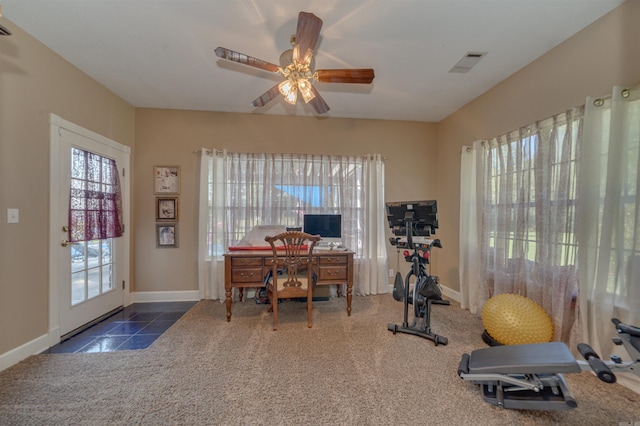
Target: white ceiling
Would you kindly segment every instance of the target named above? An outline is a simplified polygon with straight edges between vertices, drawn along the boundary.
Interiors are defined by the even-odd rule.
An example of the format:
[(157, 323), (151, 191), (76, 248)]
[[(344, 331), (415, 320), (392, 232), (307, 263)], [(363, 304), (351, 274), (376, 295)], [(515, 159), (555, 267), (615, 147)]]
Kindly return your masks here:
[[(10, 30), (17, 25), (135, 107), (295, 115), (314, 115), (312, 108), (302, 103), (291, 107), (280, 97), (261, 108), (252, 108), (249, 103), (282, 79), (280, 75), (216, 58), (214, 48), (221, 46), (277, 64), (280, 53), (290, 47), (290, 37), (295, 33), (298, 11), (312, 12), (324, 21), (315, 58), (316, 68), (374, 68), (376, 76), (372, 85), (314, 83), (331, 109), (327, 116), (437, 122), (522, 68), (617, 6), (625, 0), (0, 0), (3, 6), (3, 25)], [(449, 73), (450, 69), (469, 51), (489, 52), (472, 70), (465, 74)], [(13, 43), (12, 37), (0, 37), (0, 43)]]

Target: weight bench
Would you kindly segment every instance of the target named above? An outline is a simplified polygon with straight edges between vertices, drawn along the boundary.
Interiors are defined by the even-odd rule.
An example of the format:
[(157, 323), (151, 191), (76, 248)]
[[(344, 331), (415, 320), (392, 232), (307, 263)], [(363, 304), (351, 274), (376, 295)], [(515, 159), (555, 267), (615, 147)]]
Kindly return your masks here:
[(622, 323), (616, 318), (611, 321), (615, 325), (617, 336), (612, 339), (614, 345), (623, 345), (630, 359), (624, 362), (620, 356), (612, 355), (610, 361), (603, 361), (588, 344), (581, 343), (576, 347), (586, 361), (577, 361), (566, 345), (561, 342), (538, 343), (521, 345), (497, 346), (474, 350), (469, 354), (463, 354), (458, 369), (458, 376), (480, 386), (483, 398), (491, 404), (509, 409), (544, 410), (568, 410), (578, 406), (564, 379), (563, 374), (592, 370), (600, 380), (606, 383), (613, 383), (617, 380), (614, 372), (631, 373), (640, 377), (640, 328)]

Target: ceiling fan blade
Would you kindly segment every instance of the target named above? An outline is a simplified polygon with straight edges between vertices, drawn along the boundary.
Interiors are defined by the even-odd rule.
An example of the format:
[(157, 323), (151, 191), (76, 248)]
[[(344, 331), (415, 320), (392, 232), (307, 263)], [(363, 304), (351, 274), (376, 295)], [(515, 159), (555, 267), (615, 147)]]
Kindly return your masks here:
[(279, 87), (278, 89), (279, 83), (278, 83), (258, 98), (253, 101), (251, 105), (255, 107), (261, 107), (265, 105), (273, 99), (280, 94)]
[(375, 77), (373, 69), (327, 69), (323, 70), (316, 70), (316, 79), (321, 82), (344, 83), (349, 83), (370, 84)]
[(295, 43), (298, 49), (294, 49), (294, 54), (297, 54), (296, 60), (303, 59), (305, 64), (309, 63), (312, 56), (307, 54), (308, 50), (314, 50), (318, 41), (321, 28), (322, 28), (323, 21), (312, 13), (304, 12), (300, 12), (298, 18), (297, 29), (295, 37)]
[(278, 72), (280, 68), (276, 65), (250, 56), (245, 54), (221, 47), (215, 49), (216, 55), (221, 58), (240, 63), (265, 70), (273, 72)]
[(308, 102), (314, 109), (318, 114), (323, 114), (329, 111), (330, 109), (328, 105), (321, 96), (319, 92), (311, 84), (310, 87), (315, 97)]

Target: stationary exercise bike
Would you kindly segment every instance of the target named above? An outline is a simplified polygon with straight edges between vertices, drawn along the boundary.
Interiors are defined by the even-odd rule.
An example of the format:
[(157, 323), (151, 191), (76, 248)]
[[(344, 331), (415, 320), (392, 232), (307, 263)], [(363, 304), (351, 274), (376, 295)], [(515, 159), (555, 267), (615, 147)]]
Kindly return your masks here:
[(566, 345), (561, 342), (554, 342), (518, 345), (497, 346), (475, 350), (468, 354), (463, 354), (458, 369), (458, 375), (463, 379), (479, 385), (483, 399), (494, 405), (510, 409), (549, 410), (566, 410), (578, 407), (577, 403), (566, 383), (563, 374), (592, 370), (600, 380), (606, 383), (616, 383), (616, 373), (630, 373), (640, 376), (640, 328), (622, 323), (616, 318), (611, 320), (616, 329), (617, 336), (612, 339), (615, 345), (623, 345), (630, 359), (625, 361), (615, 354), (606, 362), (588, 345), (584, 343), (578, 344), (578, 350), (586, 361), (576, 360)]
[[(449, 305), (449, 301), (443, 300), (437, 277), (432, 276), (426, 271), (432, 247), (443, 248), (439, 239), (430, 240), (423, 238), (418, 241), (414, 241), (414, 234), (419, 236), (428, 237), (437, 226), (437, 216), (432, 212), (436, 212), (435, 201), (427, 202), (393, 203), (387, 203), (387, 213), (390, 224), (396, 235), (404, 231), (407, 236), (404, 240), (400, 237), (390, 237), (390, 243), (399, 249), (404, 248), (404, 259), (412, 265), (403, 282), (402, 277), (398, 271), (394, 284), (393, 293), (394, 300), (404, 302), (404, 320), (402, 325), (388, 323), (388, 330), (395, 334), (399, 332), (418, 336), (433, 341), (435, 345), (448, 343), (448, 339), (432, 332), (430, 322), (431, 304)], [(409, 305), (413, 305), (414, 313), (414, 319), (409, 326)], [(397, 226), (401, 213), (403, 226)], [(416, 217), (416, 213), (422, 213), (422, 217)]]

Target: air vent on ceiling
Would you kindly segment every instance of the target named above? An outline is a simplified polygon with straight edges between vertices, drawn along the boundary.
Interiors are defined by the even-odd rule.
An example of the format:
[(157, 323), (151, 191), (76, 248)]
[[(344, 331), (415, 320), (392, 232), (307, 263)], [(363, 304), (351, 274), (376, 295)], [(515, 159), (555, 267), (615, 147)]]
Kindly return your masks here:
[(459, 60), (453, 68), (448, 72), (455, 73), (466, 73), (482, 59), (488, 52), (467, 52), (463, 58)]

